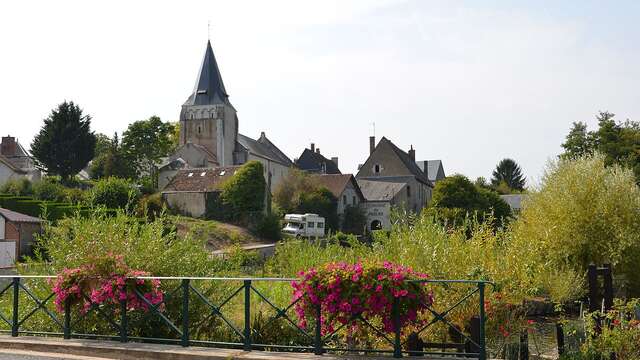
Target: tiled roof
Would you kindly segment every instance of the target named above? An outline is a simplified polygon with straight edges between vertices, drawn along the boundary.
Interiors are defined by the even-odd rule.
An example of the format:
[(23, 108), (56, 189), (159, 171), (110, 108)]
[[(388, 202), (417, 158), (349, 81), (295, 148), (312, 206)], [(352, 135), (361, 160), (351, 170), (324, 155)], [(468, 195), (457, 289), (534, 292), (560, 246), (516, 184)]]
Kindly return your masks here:
[(255, 140), (245, 135), (239, 134), (237, 140), (239, 145), (251, 153), (257, 156), (263, 157), (282, 164), (286, 166), (290, 166), (293, 164), (291, 160), (266, 138), (263, 133), (259, 139)]
[(1, 155), (0, 156), (0, 163), (5, 164), (8, 168), (17, 173), (23, 174), (27, 173), (14, 165), (10, 160), (5, 157)]
[[(298, 160), (297, 159), (295, 163), (297, 167), (303, 170), (313, 172), (323, 172), (327, 174), (341, 174), (341, 173), (338, 167), (332, 160), (328, 159), (319, 153), (318, 152), (314, 152), (307, 148), (306, 147)], [(324, 163), (324, 169), (322, 168)]]
[(43, 221), (38, 218), (27, 215), (3, 208), (0, 208), (0, 215), (7, 219), (9, 221), (19, 223), (39, 223)]
[(332, 194), (338, 198), (341, 196), (349, 182), (353, 182), (352, 183), (356, 191), (360, 194), (363, 199), (364, 197), (358, 184), (352, 174), (318, 174), (310, 177), (311, 181), (320, 186), (327, 188)]
[(241, 166), (230, 166), (226, 167), (202, 168), (177, 170), (178, 171), (174, 177), (165, 188), (162, 192), (210, 192), (217, 191), (222, 184), (228, 179), (231, 178), (240, 167)]
[(406, 183), (401, 183), (382, 181), (368, 180), (358, 179), (357, 182), (364, 196), (367, 201), (389, 201), (399, 192), (406, 186)]

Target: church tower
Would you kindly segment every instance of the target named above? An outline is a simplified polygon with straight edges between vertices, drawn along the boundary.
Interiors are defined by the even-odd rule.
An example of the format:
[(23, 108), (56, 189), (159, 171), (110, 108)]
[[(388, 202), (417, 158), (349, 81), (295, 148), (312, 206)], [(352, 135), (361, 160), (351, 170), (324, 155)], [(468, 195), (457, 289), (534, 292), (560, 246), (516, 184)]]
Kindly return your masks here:
[(182, 106), (180, 117), (180, 145), (191, 143), (203, 146), (216, 156), (217, 163), (221, 166), (234, 165), (234, 153), (238, 136), (238, 120), (235, 109), (229, 101), (211, 45), (208, 40), (204, 57), (193, 92)]

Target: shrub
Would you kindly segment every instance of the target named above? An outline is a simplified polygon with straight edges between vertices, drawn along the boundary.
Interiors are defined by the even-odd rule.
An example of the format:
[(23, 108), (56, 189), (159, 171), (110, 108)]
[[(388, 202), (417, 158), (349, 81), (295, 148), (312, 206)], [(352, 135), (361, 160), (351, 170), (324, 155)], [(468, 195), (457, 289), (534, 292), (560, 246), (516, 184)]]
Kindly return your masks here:
[(44, 179), (34, 183), (32, 187), (33, 194), (36, 199), (48, 201), (63, 201), (65, 197), (65, 187), (59, 183), (51, 179)]
[(21, 178), (17, 179), (11, 179), (5, 182), (0, 188), (0, 193), (9, 194), (16, 196), (27, 196), (32, 194), (32, 185), (30, 181), (26, 178)]
[(145, 217), (152, 220), (159, 216), (165, 208), (161, 193), (155, 193), (155, 194), (144, 196), (139, 202), (136, 211), (137, 217)]
[(250, 161), (242, 166), (234, 175), (221, 186), (221, 202), (230, 210), (232, 219), (239, 220), (242, 216), (252, 212), (261, 212), (264, 208), (266, 185), (264, 177), (264, 170), (262, 164), (257, 161)]
[(517, 247), (530, 247), (532, 257), (539, 258), (555, 268), (570, 268), (580, 273), (584, 272), (590, 263), (600, 264), (611, 263), (614, 268), (614, 273), (624, 275), (628, 293), (633, 296), (640, 295), (640, 274), (637, 270), (637, 260), (640, 256), (640, 190), (636, 184), (633, 172), (615, 165), (606, 167), (604, 157), (598, 154), (591, 157), (583, 157), (572, 160), (561, 160), (551, 164), (546, 171), (539, 188), (532, 192), (528, 200), (524, 205), (518, 221), (514, 223), (513, 236)]
[(348, 206), (345, 210), (343, 216), (342, 227), (342, 231), (353, 234), (357, 234), (362, 235), (366, 226), (367, 218), (365, 212), (361, 207), (355, 206)]
[(294, 289), (293, 300), (301, 299), (296, 303), (295, 310), (300, 320), (300, 328), (306, 328), (310, 319), (316, 319), (317, 306), (321, 306), (321, 326), (323, 334), (333, 333), (338, 326), (351, 325), (352, 332), (357, 316), (362, 316), (364, 320), (373, 323), (382, 323), (384, 331), (391, 333), (395, 330), (391, 305), (397, 300), (399, 305), (400, 321), (401, 329), (405, 323), (416, 321), (421, 312), (425, 312), (432, 303), (431, 295), (425, 288), (426, 283), (410, 282), (405, 280), (427, 279), (427, 275), (413, 272), (412, 269), (387, 262), (381, 263), (358, 263), (350, 265), (342, 262), (327, 264), (317, 269), (313, 268), (299, 273), (301, 281), (291, 283)]
[(338, 230), (337, 202), (337, 198), (327, 189), (323, 187), (315, 190), (311, 192), (299, 194), (299, 201), (294, 211), (302, 214), (307, 213), (315, 213), (325, 218), (325, 227), (332, 230)]
[(274, 214), (270, 214), (262, 216), (256, 227), (256, 234), (260, 237), (264, 239), (272, 240), (276, 241), (281, 239), (281, 225), (279, 216)]
[(73, 204), (85, 204), (88, 199), (89, 192), (81, 189), (75, 188), (66, 188), (64, 194), (64, 201)]
[(134, 185), (126, 180), (113, 177), (99, 180), (92, 189), (90, 195), (90, 202), (94, 205), (104, 206), (108, 208), (127, 208), (125, 207), (135, 205), (135, 204), (139, 196), (139, 192)]
[(39, 200), (21, 200), (17, 201), (15, 206), (14, 211), (35, 217), (40, 217), (42, 212), (42, 208), (43, 202)]

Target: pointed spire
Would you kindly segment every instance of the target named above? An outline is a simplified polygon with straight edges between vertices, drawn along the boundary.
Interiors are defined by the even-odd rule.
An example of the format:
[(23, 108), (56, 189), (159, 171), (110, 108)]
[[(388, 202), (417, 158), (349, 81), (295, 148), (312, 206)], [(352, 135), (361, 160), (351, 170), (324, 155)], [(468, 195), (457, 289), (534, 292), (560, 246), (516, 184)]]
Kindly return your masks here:
[(207, 46), (204, 58), (199, 72), (194, 91), (185, 104), (186, 105), (203, 105), (226, 104), (230, 105), (227, 94), (211, 45), (210, 41), (207, 41)]

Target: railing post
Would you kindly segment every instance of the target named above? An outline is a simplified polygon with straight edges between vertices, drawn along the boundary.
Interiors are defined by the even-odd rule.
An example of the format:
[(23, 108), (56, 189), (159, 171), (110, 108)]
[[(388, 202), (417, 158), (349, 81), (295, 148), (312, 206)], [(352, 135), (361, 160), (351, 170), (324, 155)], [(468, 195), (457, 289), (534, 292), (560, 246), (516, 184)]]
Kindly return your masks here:
[(121, 317), (120, 330), (120, 341), (124, 343), (128, 342), (128, 325), (127, 306), (127, 302), (126, 298), (122, 300), (120, 300), (120, 313)]
[(13, 307), (12, 320), (12, 324), (11, 337), (18, 337), (19, 313), (19, 291), (20, 277), (13, 277)]
[(71, 302), (68, 296), (65, 300), (64, 307), (64, 327), (63, 331), (64, 335), (64, 339), (70, 339), (71, 337)]
[(189, 307), (190, 285), (190, 279), (182, 279), (182, 294), (183, 298), (182, 307), (182, 336), (181, 343), (183, 347), (189, 347)]
[(392, 310), (393, 321), (394, 331), (395, 336), (394, 339), (394, 347), (393, 358), (402, 358), (401, 341), (401, 328), (400, 313), (400, 309), (399, 298), (395, 297), (393, 301)]
[(324, 351), (323, 350), (322, 332), (321, 311), (321, 302), (319, 302), (316, 307), (316, 321), (315, 328), (314, 351), (314, 355), (322, 355)]
[(246, 351), (252, 351), (251, 328), (251, 313), (250, 309), (251, 303), (251, 280), (244, 280), (244, 330), (243, 334), (244, 340), (243, 349)]
[(486, 360), (486, 351), (485, 330), (485, 321), (486, 323), (485, 314), (485, 308), (484, 304), (485, 298), (485, 283), (482, 282), (478, 283), (479, 294), (480, 316), (479, 343), (480, 347), (479, 360)]

